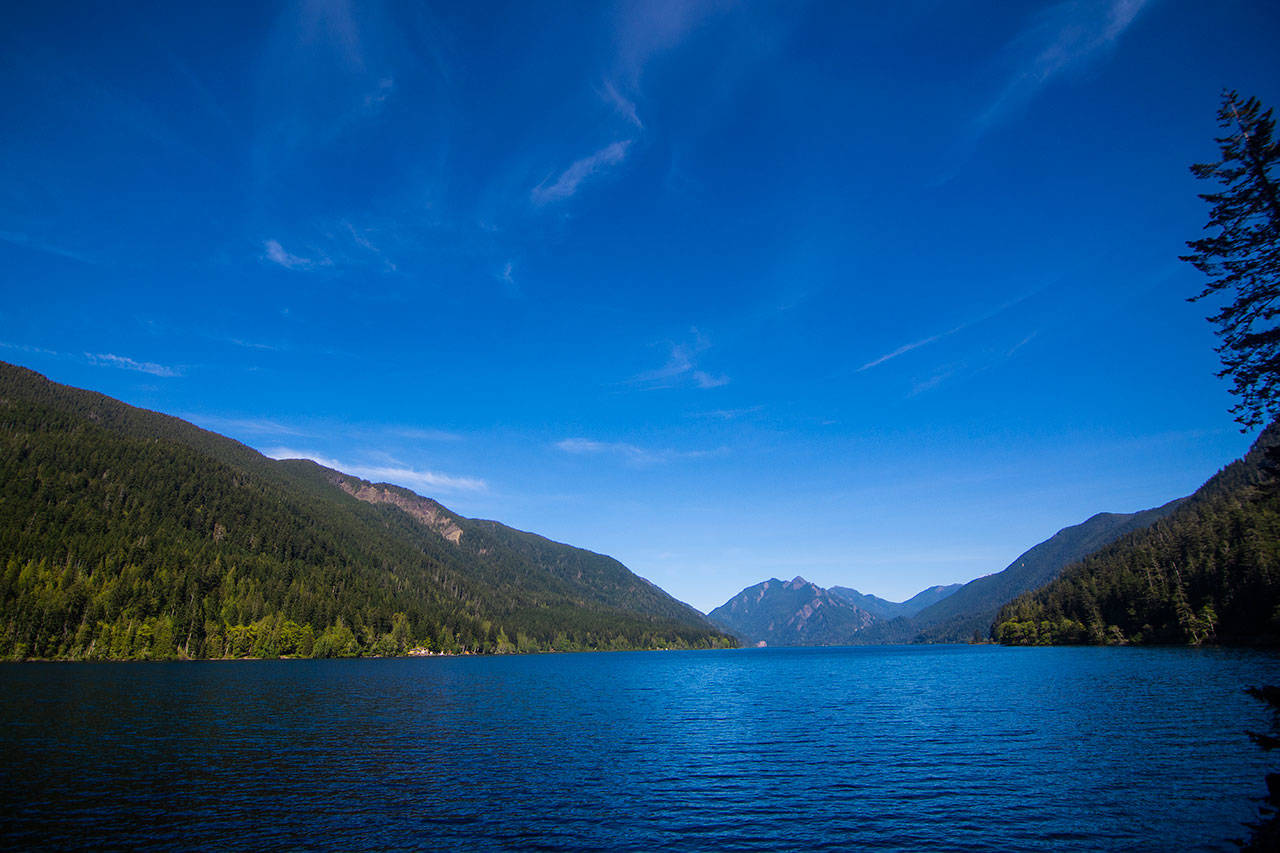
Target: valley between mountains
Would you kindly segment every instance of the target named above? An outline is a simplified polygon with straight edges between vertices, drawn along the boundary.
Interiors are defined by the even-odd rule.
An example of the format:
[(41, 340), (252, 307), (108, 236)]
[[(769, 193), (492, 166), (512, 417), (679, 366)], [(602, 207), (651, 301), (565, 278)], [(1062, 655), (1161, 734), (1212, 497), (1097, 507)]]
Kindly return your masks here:
[(989, 639), (992, 622), (1003, 604), (1054, 579), (1068, 565), (1125, 535), (1170, 514), (1182, 501), (1174, 501), (1159, 508), (1131, 514), (1101, 513), (1076, 526), (1068, 527), (1021, 555), (1002, 571), (964, 584), (930, 587), (903, 603), (894, 603), (838, 585), (825, 590), (798, 577), (787, 583), (774, 579), (746, 589), (709, 614), (712, 621), (751, 644), (780, 645), (831, 645), (930, 642), (980, 642)]
[(802, 578), (765, 580), (744, 590), (704, 616), (610, 558), (497, 523), (459, 516), (432, 499), (392, 484), (374, 483), (304, 460), (275, 461), (236, 441), (90, 391), (59, 385), (23, 367), (0, 363), (0, 655), (10, 659), (137, 659), (337, 656), (870, 644), (984, 642), (1030, 643), (1231, 642), (1270, 645), (1280, 637), (1280, 491), (1275, 487), (1277, 428), (1267, 429), (1247, 456), (1214, 476), (1192, 496), (1130, 514), (1101, 513), (1052, 535), (999, 571), (963, 584), (931, 587), (898, 604), (842, 586), (822, 588)]

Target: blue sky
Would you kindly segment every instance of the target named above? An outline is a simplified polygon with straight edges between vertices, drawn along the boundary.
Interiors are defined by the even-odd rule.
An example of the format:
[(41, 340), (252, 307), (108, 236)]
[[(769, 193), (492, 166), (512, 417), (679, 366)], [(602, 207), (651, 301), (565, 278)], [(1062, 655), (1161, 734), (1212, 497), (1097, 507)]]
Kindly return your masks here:
[(1268, 1), (1106, 0), (1053, 3), (921, 2), (349, 3), (328, 0), (282, 4), (21, 4), (9, 9), (0, 39), (0, 282), (0, 358), (226, 433), (273, 456), (307, 456), (364, 477), (403, 484), (454, 508), (608, 554), (704, 611), (766, 577), (798, 575), (900, 600), (926, 587), (996, 572), (1028, 547), (1098, 511), (1137, 511), (1188, 493), (1251, 443), (1233, 424), (1204, 304), (1186, 303), (1201, 281), (1178, 257), (1208, 218), (1187, 165), (1215, 157), (1215, 112), (1224, 86), (1280, 105), (1280, 8)]

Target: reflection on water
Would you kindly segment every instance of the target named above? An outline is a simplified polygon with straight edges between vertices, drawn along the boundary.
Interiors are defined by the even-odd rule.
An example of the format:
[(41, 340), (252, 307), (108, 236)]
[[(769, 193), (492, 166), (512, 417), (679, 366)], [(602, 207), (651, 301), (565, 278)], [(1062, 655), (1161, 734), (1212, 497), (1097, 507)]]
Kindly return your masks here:
[(955, 646), (557, 655), (504, 658), (119, 664), (17, 664), (0, 666), (0, 839), (6, 846), (618, 850), (924, 849), (1229, 849), (1255, 811), (1268, 761), (1242, 731), (1267, 727), (1264, 708), (1241, 692), (1246, 685), (1280, 681), (1280, 660), (1257, 652), (1181, 649), (1013, 649)]

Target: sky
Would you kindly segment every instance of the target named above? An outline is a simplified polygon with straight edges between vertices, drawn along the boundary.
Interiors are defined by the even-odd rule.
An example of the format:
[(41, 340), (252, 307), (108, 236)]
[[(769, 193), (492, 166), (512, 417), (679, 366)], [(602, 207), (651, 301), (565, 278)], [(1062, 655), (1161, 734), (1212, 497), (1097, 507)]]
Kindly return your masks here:
[(1216, 111), (1224, 87), (1280, 105), (1280, 6), (1269, 0), (1068, 0), (1064, 2), (521, 2), (11, 3), (0, 40), (0, 358), (223, 433), (276, 458), (307, 457), (368, 479), (402, 484), (467, 516), (488, 518), (606, 554), (704, 612), (768, 577), (803, 577), (900, 601), (931, 585), (967, 581), (1002, 569), (1026, 549), (1099, 511), (1136, 512), (1190, 493), (1252, 443), (1234, 422), (1218, 363), (1200, 273), (1178, 259), (1209, 217), (1189, 164), (1216, 159)]

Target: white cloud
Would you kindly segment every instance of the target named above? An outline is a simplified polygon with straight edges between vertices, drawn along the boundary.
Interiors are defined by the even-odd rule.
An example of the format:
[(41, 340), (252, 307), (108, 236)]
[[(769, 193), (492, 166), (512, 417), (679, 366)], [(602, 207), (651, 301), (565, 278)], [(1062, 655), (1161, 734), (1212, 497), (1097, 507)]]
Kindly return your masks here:
[(226, 338), (225, 341), (239, 347), (256, 350), (273, 351), (279, 351), (283, 348), (277, 345), (267, 344), (259, 342), (255, 342), (237, 338)]
[(501, 272), (495, 275), (495, 278), (502, 283), (504, 292), (510, 297), (519, 297), (521, 294), (521, 288), (514, 276), (514, 261), (507, 260), (503, 266)]
[(630, 464), (637, 466), (648, 466), (667, 463), (681, 459), (694, 459), (723, 454), (728, 451), (725, 447), (715, 450), (679, 451), (664, 449), (649, 449), (626, 443), (616, 442), (602, 442), (584, 438), (566, 438), (556, 443), (555, 447), (567, 453), (578, 455), (608, 455), (620, 457)]
[(698, 417), (713, 418), (723, 420), (733, 420), (744, 416), (762, 411), (764, 408), (763, 404), (749, 407), (736, 409), (721, 409), (695, 413), (691, 416)]
[(1042, 291), (1045, 287), (1040, 287), (1013, 299), (983, 314), (970, 319), (947, 331), (903, 345), (862, 365), (856, 372), (862, 372), (873, 368), (918, 348), (923, 347), (956, 334), (974, 326), (985, 322), (1024, 302)]
[(291, 254), (285, 250), (279, 242), (273, 239), (264, 241), (263, 245), (266, 251), (266, 258), (274, 263), (291, 270), (308, 270), (324, 266), (332, 266), (332, 262), (326, 258), (316, 260)]
[(619, 74), (624, 77), (633, 90), (638, 89), (645, 67), (656, 57), (679, 46), (694, 30), (716, 14), (731, 6), (724, 0), (633, 0), (619, 5), (616, 61)]
[(1007, 352), (1006, 357), (1011, 357), (1038, 336), (1040, 330), (1037, 330), (1028, 335), (1015, 345)]
[(574, 195), (583, 181), (609, 167), (616, 165), (625, 159), (631, 140), (626, 140), (613, 143), (589, 156), (575, 162), (559, 175), (555, 182), (548, 186), (546, 180), (531, 191), (531, 200), (538, 206), (566, 199)]
[(932, 390), (967, 368), (967, 364), (961, 364), (947, 366), (926, 379), (913, 384), (911, 391), (907, 394), (908, 398), (914, 397)]
[(258, 418), (230, 418), (214, 415), (184, 413), (179, 416), (204, 428), (220, 432), (241, 432), (257, 434), (305, 437), (311, 434), (297, 428), (285, 425), (273, 420)]
[(1086, 66), (1112, 49), (1139, 14), (1153, 0), (1068, 0), (1046, 10), (1009, 45), (1007, 52), (1014, 69), (999, 93), (975, 121), (974, 134), (980, 136), (1014, 110), (1032, 100), (1056, 78)]
[(730, 383), (730, 378), (725, 374), (714, 375), (704, 370), (698, 369), (697, 357), (711, 347), (710, 342), (694, 327), (691, 340), (670, 344), (670, 350), (667, 362), (660, 368), (642, 373), (632, 378), (631, 382), (653, 389), (670, 388), (679, 385), (686, 385), (690, 382), (700, 389), (708, 389), (722, 386)]
[(669, 387), (671, 379), (685, 375), (693, 370), (693, 354), (705, 348), (700, 338), (692, 344), (671, 344), (669, 358), (663, 367), (640, 374), (634, 378), (634, 382), (660, 387)]
[(611, 81), (606, 81), (602, 95), (603, 99), (612, 106), (619, 115), (638, 129), (642, 130), (644, 126), (639, 117), (635, 103), (621, 94)]
[(355, 466), (349, 472), (369, 480), (390, 482), (418, 489), (438, 489), (448, 491), (463, 491), (474, 492), (487, 490), (487, 484), (483, 479), (445, 474), (431, 471), (421, 471), (400, 467), (378, 466)]
[(149, 362), (140, 362), (131, 358), (108, 353), (85, 353), (85, 358), (94, 365), (112, 367), (144, 373), (160, 377), (177, 377), (182, 375), (182, 369)]
[(344, 220), (340, 224), (349, 234), (355, 244), (373, 255), (379, 260), (387, 271), (394, 272), (398, 271), (397, 265), (387, 257), (381, 248), (373, 243), (368, 237), (369, 229), (358, 230), (351, 222)]
[(6, 342), (0, 342), (0, 348), (4, 348), (26, 353), (54, 356), (59, 356), (62, 354), (55, 351), (33, 346)]
[(459, 476), (424, 470), (418, 470), (398, 465), (352, 465), (315, 453), (284, 447), (278, 447), (264, 451), (265, 455), (274, 459), (308, 459), (329, 468), (375, 482), (385, 482), (416, 490), (432, 490), (478, 492), (487, 490), (488, 486), (484, 480), (472, 477)]
[(945, 333), (933, 336), (901, 346), (894, 350), (878, 357), (858, 368), (857, 372), (862, 372), (877, 366), (913, 350), (935, 342), (959, 330), (958, 328)]

